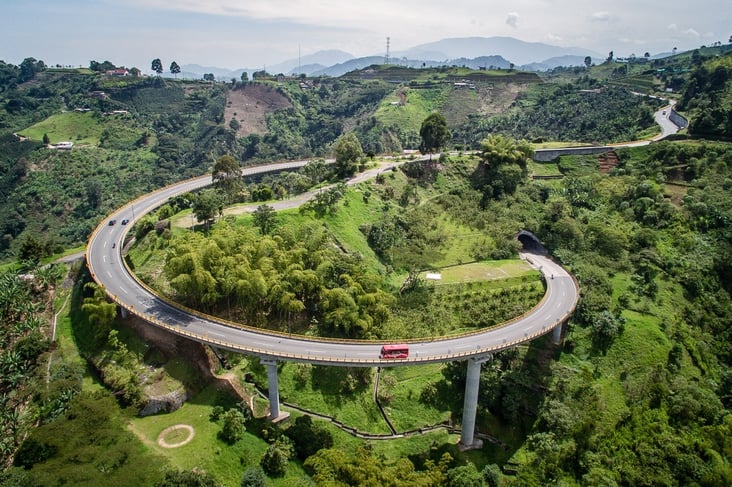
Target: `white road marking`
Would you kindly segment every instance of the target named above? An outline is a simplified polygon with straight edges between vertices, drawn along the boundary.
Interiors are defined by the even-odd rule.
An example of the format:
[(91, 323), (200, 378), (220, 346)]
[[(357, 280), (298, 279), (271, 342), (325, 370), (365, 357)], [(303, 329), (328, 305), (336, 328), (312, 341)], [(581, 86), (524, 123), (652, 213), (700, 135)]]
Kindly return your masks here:
[(128, 294), (127, 290), (125, 288), (121, 287), (119, 288), (126, 294)]

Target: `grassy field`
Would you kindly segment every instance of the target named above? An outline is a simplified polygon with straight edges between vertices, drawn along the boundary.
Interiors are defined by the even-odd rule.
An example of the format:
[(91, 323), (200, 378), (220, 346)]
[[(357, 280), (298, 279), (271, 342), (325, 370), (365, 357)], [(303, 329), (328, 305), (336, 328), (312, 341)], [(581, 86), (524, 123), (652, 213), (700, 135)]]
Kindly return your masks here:
[(312, 366), (301, 364), (285, 363), (279, 372), (280, 399), (285, 402), (290, 401), (303, 408), (333, 417), (348, 426), (363, 432), (375, 434), (388, 434), (390, 431), (373, 400), (373, 381), (352, 383), (348, 378), (349, 369), (336, 367)]
[[(163, 273), (163, 269), (165, 261), (165, 252), (161, 252), (158, 246), (158, 239), (154, 232), (150, 232), (143, 240), (132, 247), (128, 253), (129, 257), (135, 265), (134, 269), (136, 274), (143, 282), (155, 288), (166, 292), (170, 292), (167, 281)], [(180, 221), (186, 221), (185, 217)], [(186, 231), (179, 228), (178, 231)], [(171, 225), (172, 229), (177, 227)]]
[(388, 398), (388, 401), (382, 400), (385, 411), (396, 430), (400, 432), (420, 428), (445, 422), (449, 419), (449, 412), (445, 410), (439, 410), (420, 401), (420, 395), (425, 386), (441, 379), (442, 364), (431, 364), (418, 367), (398, 367), (383, 369), (379, 386), (380, 396)]
[(71, 141), (77, 144), (81, 144), (98, 145), (102, 134), (103, 128), (99, 115), (92, 112), (81, 113), (77, 112), (66, 112), (53, 115), (42, 121), (20, 132), (18, 134), (36, 141), (42, 141), (44, 134), (47, 134), (51, 143), (53, 144), (64, 141)]
[[(232, 406), (231, 400), (210, 386), (186, 403), (177, 411), (167, 414), (131, 419), (130, 428), (150, 450), (166, 458), (172, 467), (189, 470), (198, 468), (210, 473), (226, 486), (239, 486), (244, 471), (249, 466), (257, 465), (269, 444), (258, 435), (257, 421), (247, 424), (248, 431), (242, 439), (231, 446), (217, 437), (221, 428), (219, 424), (209, 419), (214, 405)], [(158, 444), (159, 435), (167, 428), (180, 424), (192, 426), (194, 433), (190, 443), (174, 448), (165, 448)], [(282, 486), (290, 485), (292, 478), (298, 478), (305, 474), (298, 463), (290, 462), (286, 476), (280, 479), (271, 479), (267, 485)], [(172, 437), (165, 437), (168, 442), (172, 441)]]
[(529, 165), (529, 170), (533, 175), (538, 176), (561, 176), (562, 174), (557, 164), (553, 162), (547, 163), (540, 163), (532, 161)]
[(86, 362), (81, 356), (76, 340), (71, 310), (73, 295), (73, 290), (69, 289), (63, 289), (57, 293), (55, 300), (55, 309), (57, 314), (56, 329), (56, 349), (49, 355), (49, 372), (52, 372), (55, 367), (63, 367), (71, 363), (82, 366), (85, 372), (82, 381), (82, 388), (86, 391), (92, 391), (104, 389), (104, 385), (100, 383), (97, 376), (91, 372)]
[[(374, 115), (385, 127), (398, 127), (402, 130), (418, 132), (422, 122), (433, 110), (439, 109), (446, 100), (445, 87), (440, 86), (435, 88), (417, 89), (401, 88), (383, 102)], [(392, 104), (390, 100), (399, 99), (400, 93), (405, 99), (404, 104)]]
[(514, 278), (537, 274), (529, 264), (522, 260), (518, 259), (503, 260), (479, 262), (471, 263), (458, 266), (445, 268), (440, 271), (441, 279), (437, 282), (440, 284), (449, 284), (478, 281), (489, 281)]

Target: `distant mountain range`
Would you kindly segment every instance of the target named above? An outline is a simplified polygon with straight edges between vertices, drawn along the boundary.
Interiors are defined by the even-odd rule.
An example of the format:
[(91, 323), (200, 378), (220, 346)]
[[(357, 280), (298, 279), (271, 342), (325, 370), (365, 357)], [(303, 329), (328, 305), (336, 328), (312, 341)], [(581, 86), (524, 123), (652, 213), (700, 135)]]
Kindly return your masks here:
[(536, 42), (526, 42), (510, 37), (467, 37), (465, 38), (451, 38), (416, 46), (398, 55), (411, 58), (429, 55), (435, 60), (447, 60), (461, 57), (468, 58), (474, 58), (483, 56), (500, 55), (517, 66), (544, 62), (549, 59), (570, 55), (584, 57), (588, 55), (595, 58), (602, 55), (592, 50), (576, 47), (562, 47)]
[[(519, 69), (534, 71), (544, 71), (560, 66), (574, 66), (583, 65), (586, 56), (590, 56), (596, 63), (604, 60), (606, 56), (591, 50), (578, 47), (562, 47), (536, 42), (527, 42), (509, 37), (468, 37), (464, 38), (451, 38), (416, 46), (407, 50), (391, 53), (389, 63), (412, 67), (432, 67), (446, 65), (455, 65), (475, 68), (495, 68), (508, 69), (512, 64)], [(385, 55), (378, 55), (357, 58), (346, 52), (338, 50), (325, 50), (269, 66), (243, 68), (232, 70), (193, 64), (183, 65), (179, 77), (199, 79), (206, 73), (212, 73), (219, 80), (239, 79), (245, 70), (250, 78), (253, 72), (264, 70), (272, 74), (298, 74), (303, 73), (309, 76), (338, 76), (357, 69), (361, 69), (373, 64), (384, 64)]]

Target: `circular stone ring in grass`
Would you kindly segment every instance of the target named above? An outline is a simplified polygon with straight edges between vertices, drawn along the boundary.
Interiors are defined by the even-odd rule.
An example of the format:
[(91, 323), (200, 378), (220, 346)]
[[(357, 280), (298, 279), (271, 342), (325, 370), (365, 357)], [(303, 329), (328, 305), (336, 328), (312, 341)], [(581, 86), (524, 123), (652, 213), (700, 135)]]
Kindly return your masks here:
[(168, 427), (159, 434), (157, 440), (158, 445), (165, 448), (176, 448), (184, 445), (190, 442), (193, 438), (195, 434), (193, 427), (185, 424), (179, 424)]

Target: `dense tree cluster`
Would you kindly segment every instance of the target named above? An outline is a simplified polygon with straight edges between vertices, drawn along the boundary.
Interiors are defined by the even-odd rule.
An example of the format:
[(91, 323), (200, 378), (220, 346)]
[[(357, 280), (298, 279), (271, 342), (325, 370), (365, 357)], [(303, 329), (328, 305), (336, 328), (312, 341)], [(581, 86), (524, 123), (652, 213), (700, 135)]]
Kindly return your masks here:
[[(35, 384), (34, 378), (43, 357), (50, 345), (50, 341), (46, 336), (47, 324), (43, 314), (46, 310), (45, 301), (62, 275), (59, 265), (39, 267), (29, 263), (22, 278), (20, 272), (4, 271), (0, 275), (0, 461), (6, 465), (36, 421), (47, 422), (64, 413), (70, 400), (80, 391), (80, 370), (74, 367), (56, 367), (48, 372), (59, 380), (48, 388)], [(40, 400), (29, 407), (30, 398), (35, 396)]]
[(511, 139), (498, 135), (493, 135), (484, 140), (481, 144), (481, 162), (474, 177), (476, 183), (486, 198), (496, 198), (506, 195), (511, 195), (515, 193), (518, 187), (528, 174), (527, 166), (533, 153), (531, 146), (524, 141), (518, 143)]
[(251, 231), (236, 229), (223, 221), (211, 230), (210, 239), (198, 234), (173, 238), (165, 267), (167, 277), (178, 298), (188, 305), (201, 308), (205, 311), (218, 311), (249, 324), (285, 329), (292, 323), (302, 332), (316, 322), (321, 333), (338, 336), (357, 337), (379, 336), (378, 325), (388, 318), (393, 298), (380, 289), (381, 279), (363, 266), (357, 258), (334, 248), (327, 233), (316, 225), (275, 229), (271, 235), (260, 236)]
[(691, 75), (686, 85), (679, 109), (693, 114), (689, 128), (689, 132), (695, 136), (720, 138), (728, 139), (732, 137), (732, 97), (730, 87), (732, 83), (732, 63), (719, 62), (698, 66)]

